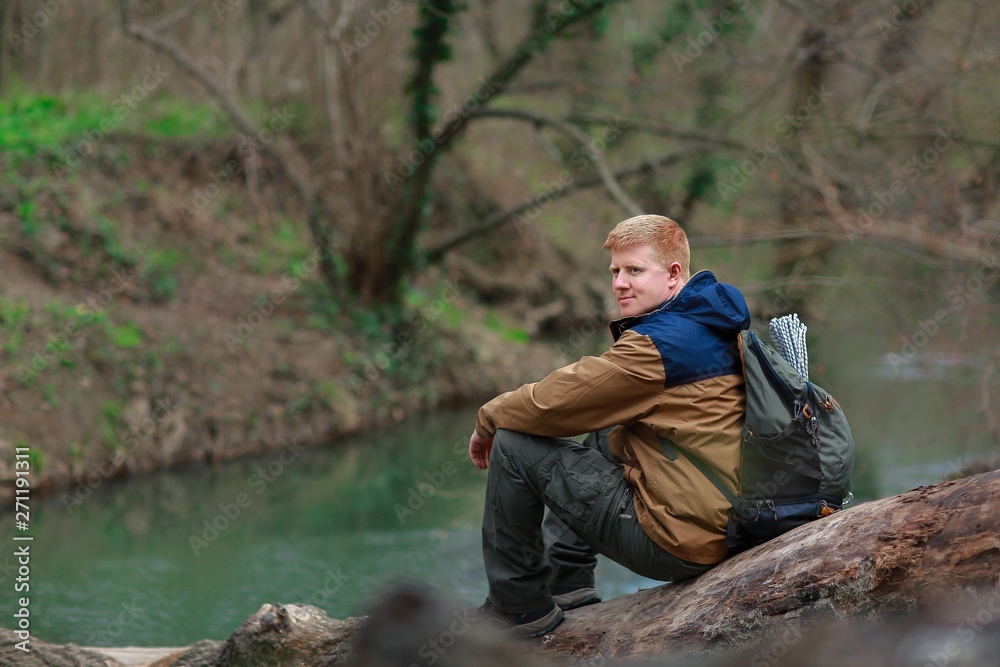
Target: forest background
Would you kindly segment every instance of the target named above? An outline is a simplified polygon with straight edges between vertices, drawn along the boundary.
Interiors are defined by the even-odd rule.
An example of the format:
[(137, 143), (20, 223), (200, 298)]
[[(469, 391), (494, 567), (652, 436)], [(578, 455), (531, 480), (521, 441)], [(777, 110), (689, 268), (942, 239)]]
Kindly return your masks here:
[(679, 219), (692, 239), (694, 270), (708, 268), (745, 291), (758, 327), (774, 316), (796, 311), (808, 325), (815, 380), (840, 392), (861, 443), (874, 447), (896, 429), (917, 430), (930, 446), (943, 441), (960, 457), (1000, 444), (998, 360), (1000, 114), (997, 110), (1000, 10), (990, 2), (745, 0), (597, 1), (208, 0), (150, 1), (5, 0), (0, 17), (0, 474), (12, 496), (15, 447), (30, 448), (35, 488), (60, 493), (69, 508), (110, 478), (282, 449), (291, 440), (320, 446), (370, 427), (388, 428), (448, 404), (473, 404), (609, 344), (606, 322), (615, 316), (602, 241), (615, 222), (642, 211)]

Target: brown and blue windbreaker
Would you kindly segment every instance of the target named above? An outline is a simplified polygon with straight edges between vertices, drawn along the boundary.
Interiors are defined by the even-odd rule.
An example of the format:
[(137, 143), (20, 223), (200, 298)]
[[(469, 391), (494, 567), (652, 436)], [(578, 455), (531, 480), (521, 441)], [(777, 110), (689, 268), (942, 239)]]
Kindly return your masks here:
[(478, 413), (477, 430), (483, 436), (494, 434), (498, 428), (544, 436), (571, 436), (617, 425), (609, 436), (613, 453), (635, 491), (634, 500), (638, 520), (652, 539), (673, 555), (693, 563), (713, 564), (725, 559), (728, 500), (695, 466), (694, 459), (708, 466), (737, 495), (741, 460), (741, 433), (745, 408), (745, 390), (737, 342), (738, 332), (749, 327), (750, 318), (745, 299), (734, 286), (719, 283), (710, 271), (702, 271), (693, 276), (678, 295), (651, 313), (611, 322), (614, 345), (599, 357), (588, 356), (554, 371), (542, 380), (501, 395), (484, 405)]

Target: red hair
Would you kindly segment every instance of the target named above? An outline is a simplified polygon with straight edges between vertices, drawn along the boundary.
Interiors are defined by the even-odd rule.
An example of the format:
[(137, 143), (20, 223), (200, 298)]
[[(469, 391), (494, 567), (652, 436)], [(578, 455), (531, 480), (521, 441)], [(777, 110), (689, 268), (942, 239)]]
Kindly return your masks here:
[(661, 215), (644, 214), (627, 219), (617, 224), (609, 234), (603, 246), (605, 250), (617, 251), (629, 246), (644, 245), (649, 248), (651, 257), (665, 271), (671, 263), (677, 262), (681, 265), (684, 282), (690, 279), (690, 249), (686, 234), (676, 221)]

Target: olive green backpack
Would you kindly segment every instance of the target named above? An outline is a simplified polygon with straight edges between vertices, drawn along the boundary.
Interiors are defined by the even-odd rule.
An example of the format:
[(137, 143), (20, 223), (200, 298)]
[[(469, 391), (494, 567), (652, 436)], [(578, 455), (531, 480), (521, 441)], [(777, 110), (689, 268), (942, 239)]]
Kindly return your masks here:
[[(813, 520), (840, 510), (851, 498), (851, 478), (855, 454), (855, 441), (841, 406), (826, 389), (810, 382), (777, 351), (748, 329), (739, 333), (739, 346), (743, 364), (746, 389), (746, 412), (742, 438), (742, 464), (738, 496), (700, 461), (694, 462), (731, 503), (727, 539), (730, 556)], [(804, 348), (804, 330), (802, 326), (800, 366), (807, 370)]]
[(747, 396), (746, 416), (743, 431), (743, 457), (740, 495), (733, 500), (733, 511), (730, 518), (730, 549), (741, 550), (838, 510), (851, 499), (851, 479), (855, 455), (855, 442), (845, 414), (837, 401), (828, 391), (809, 381), (772, 347), (763, 342), (750, 330), (740, 332), (740, 346), (743, 359)]

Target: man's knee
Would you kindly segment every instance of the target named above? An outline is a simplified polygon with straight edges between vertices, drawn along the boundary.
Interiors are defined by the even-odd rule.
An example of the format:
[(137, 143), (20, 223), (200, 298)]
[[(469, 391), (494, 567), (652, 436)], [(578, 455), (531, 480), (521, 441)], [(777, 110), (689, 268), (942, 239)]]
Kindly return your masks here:
[(503, 466), (501, 459), (504, 458), (510, 459), (511, 455), (519, 451), (521, 441), (523, 434), (505, 429), (498, 429), (494, 435), (493, 445), (490, 456), (490, 467)]
[(515, 433), (504, 429), (498, 429), (494, 435), (494, 439), (490, 457), (491, 465), (500, 455), (508, 455), (513, 445)]
[(556, 439), (544, 436), (540, 436), (518, 432), (501, 428), (496, 431), (494, 438), (494, 449), (498, 446), (503, 447), (506, 452), (510, 452), (514, 448), (522, 448), (541, 443), (549, 444), (548, 440), (554, 443)]
[(494, 446), (501, 444), (508, 444), (517, 434), (516, 432), (501, 428), (494, 433)]
[(558, 448), (559, 439), (545, 436), (538, 436), (505, 429), (499, 429), (495, 432), (493, 447), (491, 454), (491, 466), (495, 457), (515, 458), (530, 464), (534, 463), (551, 454)]

